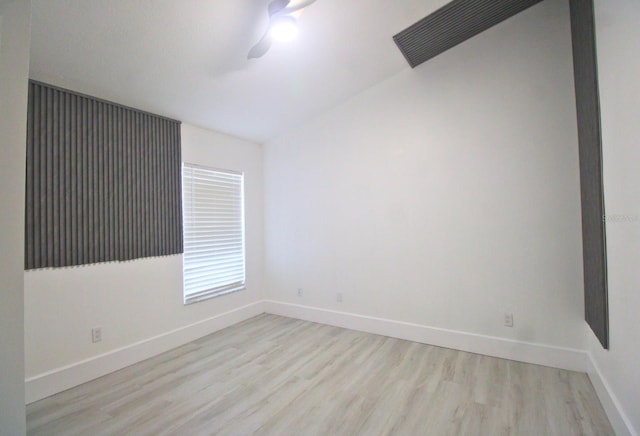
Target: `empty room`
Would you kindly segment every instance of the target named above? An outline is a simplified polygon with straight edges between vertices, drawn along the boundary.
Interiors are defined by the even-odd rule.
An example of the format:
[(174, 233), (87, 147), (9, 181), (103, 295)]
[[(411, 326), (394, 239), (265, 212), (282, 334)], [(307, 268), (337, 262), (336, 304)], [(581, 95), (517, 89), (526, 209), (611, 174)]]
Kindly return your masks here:
[(640, 172), (640, 80), (640, 2), (631, 0), (2, 0), (0, 8), (1, 199), (0, 229), (0, 435), (535, 435), (638, 435), (640, 428)]

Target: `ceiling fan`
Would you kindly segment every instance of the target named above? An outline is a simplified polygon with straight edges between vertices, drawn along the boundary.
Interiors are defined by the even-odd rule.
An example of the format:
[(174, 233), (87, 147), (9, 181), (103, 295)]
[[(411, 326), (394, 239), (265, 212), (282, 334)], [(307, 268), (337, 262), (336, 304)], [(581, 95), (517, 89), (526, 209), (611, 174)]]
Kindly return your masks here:
[(269, 23), (266, 31), (262, 37), (250, 50), (248, 56), (249, 59), (260, 58), (270, 49), (273, 39), (286, 41), (295, 38), (297, 33), (296, 18), (300, 11), (315, 2), (317, 0), (293, 0), (273, 0), (268, 4)]

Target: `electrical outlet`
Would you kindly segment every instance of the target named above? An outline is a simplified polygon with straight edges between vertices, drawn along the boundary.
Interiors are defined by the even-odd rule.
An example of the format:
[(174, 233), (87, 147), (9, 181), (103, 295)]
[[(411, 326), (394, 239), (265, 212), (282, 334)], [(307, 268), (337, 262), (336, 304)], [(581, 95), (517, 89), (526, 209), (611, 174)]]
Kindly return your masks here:
[(302, 288), (298, 288), (297, 291), (297, 293), (298, 297), (302, 297), (303, 293), (303, 289)]
[(337, 302), (343, 302), (343, 294), (341, 293), (337, 293), (336, 298)]
[(512, 327), (514, 326), (513, 315), (512, 313), (505, 313), (504, 316), (504, 326), (508, 327)]
[(100, 327), (94, 327), (92, 330), (92, 342), (94, 343), (101, 342), (102, 338), (102, 328)]

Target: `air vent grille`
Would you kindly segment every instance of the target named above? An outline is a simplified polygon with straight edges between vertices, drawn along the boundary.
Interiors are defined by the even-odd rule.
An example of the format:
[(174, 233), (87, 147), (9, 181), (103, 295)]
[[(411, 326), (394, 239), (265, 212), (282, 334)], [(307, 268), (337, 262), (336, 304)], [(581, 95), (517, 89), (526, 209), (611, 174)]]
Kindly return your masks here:
[(426, 61), (532, 6), (543, 0), (454, 0), (401, 32), (394, 36), (394, 40), (412, 68), (417, 66)]

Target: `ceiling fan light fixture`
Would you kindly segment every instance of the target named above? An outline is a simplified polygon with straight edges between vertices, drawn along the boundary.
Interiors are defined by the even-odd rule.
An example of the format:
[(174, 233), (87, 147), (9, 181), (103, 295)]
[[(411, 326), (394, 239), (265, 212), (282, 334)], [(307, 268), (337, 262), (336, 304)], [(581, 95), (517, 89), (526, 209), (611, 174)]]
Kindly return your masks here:
[(276, 41), (283, 42), (289, 42), (295, 40), (298, 35), (298, 28), (296, 20), (294, 17), (287, 15), (282, 15), (274, 18), (271, 24), (269, 32), (270, 36)]
[(279, 41), (288, 42), (293, 40), (297, 37), (298, 33), (296, 18), (301, 11), (317, 0), (295, 0), (293, 5), (290, 4), (293, 0), (271, 0), (267, 8), (269, 16), (269, 24), (263, 36), (250, 50), (248, 54), (248, 59), (254, 59), (262, 57), (267, 53), (271, 46), (273, 41)]

